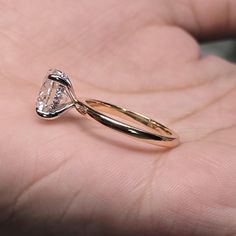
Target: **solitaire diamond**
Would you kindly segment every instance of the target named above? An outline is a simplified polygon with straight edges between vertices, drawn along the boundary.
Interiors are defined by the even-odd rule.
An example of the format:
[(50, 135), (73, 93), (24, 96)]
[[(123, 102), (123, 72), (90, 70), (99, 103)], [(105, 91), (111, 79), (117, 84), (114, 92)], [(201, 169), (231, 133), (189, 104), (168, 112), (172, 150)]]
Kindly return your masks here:
[(66, 87), (58, 82), (46, 78), (46, 79), (41, 88), (38, 97), (36, 106), (39, 112), (46, 113), (53, 113), (61, 109), (67, 105), (69, 99)]

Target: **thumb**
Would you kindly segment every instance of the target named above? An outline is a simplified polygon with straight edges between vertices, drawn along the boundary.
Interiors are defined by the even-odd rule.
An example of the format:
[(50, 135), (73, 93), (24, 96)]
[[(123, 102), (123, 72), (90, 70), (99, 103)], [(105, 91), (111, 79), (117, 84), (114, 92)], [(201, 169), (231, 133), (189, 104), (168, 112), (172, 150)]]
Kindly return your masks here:
[(183, 28), (192, 34), (200, 40), (210, 40), (228, 37), (236, 35), (236, 1), (232, 0), (213, 0), (215, 1), (207, 0), (200, 0), (196, 1), (192, 0), (180, 0), (176, 1), (169, 1), (171, 12), (171, 16), (174, 22), (173, 23)]

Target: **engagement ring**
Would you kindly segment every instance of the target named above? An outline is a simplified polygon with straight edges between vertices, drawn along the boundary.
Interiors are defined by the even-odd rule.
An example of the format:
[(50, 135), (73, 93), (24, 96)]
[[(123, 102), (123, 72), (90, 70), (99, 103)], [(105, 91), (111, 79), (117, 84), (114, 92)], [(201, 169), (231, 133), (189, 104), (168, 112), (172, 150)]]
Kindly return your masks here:
[(152, 119), (137, 113), (135, 113), (124, 108), (105, 102), (93, 99), (88, 99), (82, 100), (77, 98), (68, 76), (64, 73), (55, 69), (49, 71), (40, 90), (37, 100), (36, 111), (39, 116), (44, 119), (53, 119), (59, 117), (64, 112), (72, 108), (74, 108), (82, 115), (93, 119), (105, 126), (122, 133), (130, 136), (144, 142), (164, 147), (173, 147), (179, 144), (179, 140), (178, 135), (168, 128)]

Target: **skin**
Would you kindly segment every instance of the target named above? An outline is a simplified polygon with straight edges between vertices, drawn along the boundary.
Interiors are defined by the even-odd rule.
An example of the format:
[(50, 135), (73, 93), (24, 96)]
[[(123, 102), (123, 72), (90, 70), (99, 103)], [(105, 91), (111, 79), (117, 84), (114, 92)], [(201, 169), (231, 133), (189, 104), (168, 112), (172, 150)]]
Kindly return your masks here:
[[(197, 1), (183, 0), (146, 0), (48, 1), (20, 1), (1, 1), (0, 37), (1, 55), (0, 132), (0, 235), (185, 235), (236, 235), (236, 227), (236, 69), (235, 65), (217, 57), (201, 55), (198, 40), (210, 40), (236, 35), (236, 2), (228, 0), (201, 0)], [(47, 70), (54, 67), (69, 73), (78, 96), (95, 98), (123, 106), (151, 117), (165, 124), (176, 131), (181, 136), (181, 144), (174, 149), (164, 150), (150, 145), (146, 145), (104, 128), (97, 123), (83, 118), (73, 110), (55, 121), (41, 121), (35, 114), (35, 100), (43, 78)]]

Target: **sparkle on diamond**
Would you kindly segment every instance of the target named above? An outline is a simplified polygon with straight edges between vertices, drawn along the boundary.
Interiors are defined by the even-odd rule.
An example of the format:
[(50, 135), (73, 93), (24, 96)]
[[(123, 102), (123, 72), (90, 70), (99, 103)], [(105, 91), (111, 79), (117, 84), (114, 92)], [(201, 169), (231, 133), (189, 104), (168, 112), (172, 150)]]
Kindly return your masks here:
[(59, 83), (55, 81), (53, 81), (47, 78), (43, 84), (40, 90), (36, 105), (39, 111), (41, 112), (52, 113), (60, 109), (65, 106), (68, 101), (68, 97), (65, 86), (64, 86)]

